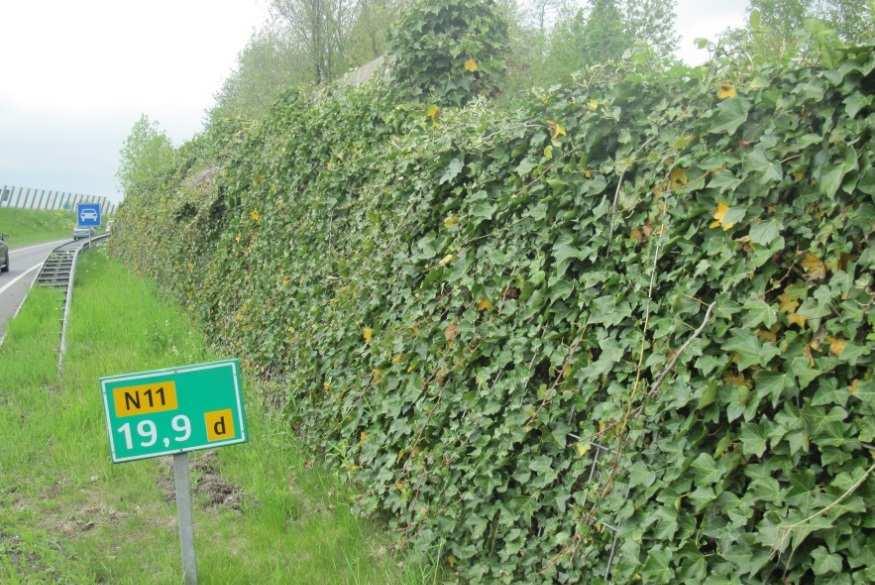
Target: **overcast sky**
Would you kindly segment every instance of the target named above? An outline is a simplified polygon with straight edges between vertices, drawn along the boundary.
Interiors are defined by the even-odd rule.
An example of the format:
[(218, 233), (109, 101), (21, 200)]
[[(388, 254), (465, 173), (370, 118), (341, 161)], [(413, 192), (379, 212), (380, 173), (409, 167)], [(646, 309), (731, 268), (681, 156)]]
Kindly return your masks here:
[[(119, 197), (115, 174), (120, 146), (132, 125), (142, 112), (159, 122), (177, 145), (201, 129), (204, 113), (236, 63), (236, 57), (254, 30), (267, 19), (267, 0), (0, 0), (0, 185), (15, 185)], [(742, 24), (747, 0), (679, 0), (678, 28), (682, 37), (680, 55), (686, 62), (701, 63), (707, 55), (692, 46), (696, 37), (712, 38), (727, 27)]]

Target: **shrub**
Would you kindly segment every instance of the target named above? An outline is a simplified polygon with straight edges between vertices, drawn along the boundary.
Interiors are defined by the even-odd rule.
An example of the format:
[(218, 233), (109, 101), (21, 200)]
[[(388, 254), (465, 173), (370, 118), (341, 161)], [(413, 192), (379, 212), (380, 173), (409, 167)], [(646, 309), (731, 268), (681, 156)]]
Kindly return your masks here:
[(479, 95), (489, 96), (495, 94), (507, 68), (505, 60), (509, 45), (507, 20), (493, 0), (415, 0), (405, 11), (399, 23), (394, 27), (390, 41), (390, 50), (394, 58), (394, 77), (398, 85), (413, 95), (444, 105), (460, 105)]
[(289, 417), (303, 437), (362, 484), (362, 510), (386, 513), (407, 541), (442, 555), (461, 580), (472, 583), (814, 583), (868, 583), (875, 579), (875, 486), (871, 453), (875, 435), (873, 253), (873, 52), (847, 51), (836, 69), (758, 69), (743, 75), (716, 68), (656, 79), (636, 70), (586, 76), (575, 86), (542, 92), (514, 110), (498, 110), (483, 101), (430, 118), (420, 105), (397, 105), (377, 86), (313, 97), (290, 93), (260, 125), (234, 133), (214, 181), (196, 190), (180, 171), (178, 192), (164, 194), (158, 217), (145, 199), (130, 198), (121, 209), (115, 251), (168, 284), (198, 313), (218, 342), (248, 358), (251, 366), (289, 381)]

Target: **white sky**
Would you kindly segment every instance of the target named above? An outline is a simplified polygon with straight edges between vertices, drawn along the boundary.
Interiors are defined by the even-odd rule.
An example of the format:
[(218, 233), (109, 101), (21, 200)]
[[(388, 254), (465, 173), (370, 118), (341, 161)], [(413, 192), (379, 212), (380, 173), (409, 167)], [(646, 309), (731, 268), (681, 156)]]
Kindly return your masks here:
[[(267, 0), (0, 0), (0, 185), (17, 185), (112, 196), (118, 192), (115, 176), (120, 146), (131, 127), (142, 112), (160, 123), (177, 145), (201, 129), (204, 112), (236, 63), (236, 57), (254, 30), (267, 19)], [(693, 38), (714, 37), (725, 28), (742, 23), (747, 0), (679, 0), (678, 29), (682, 36), (680, 56), (690, 63), (701, 63), (708, 55), (693, 48)]]

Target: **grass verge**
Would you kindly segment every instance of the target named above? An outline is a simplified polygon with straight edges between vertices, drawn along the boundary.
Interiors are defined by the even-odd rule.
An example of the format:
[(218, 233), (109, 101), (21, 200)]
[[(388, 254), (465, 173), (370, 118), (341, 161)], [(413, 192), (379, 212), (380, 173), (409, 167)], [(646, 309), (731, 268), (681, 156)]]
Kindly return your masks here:
[(12, 248), (17, 248), (44, 241), (49, 241), (67, 238), (71, 238), (75, 217), (70, 211), (56, 211), (3, 208), (0, 211), (0, 232), (8, 235), (7, 243)]
[[(79, 267), (65, 370), (59, 379), (54, 369), (60, 299), (56, 292), (35, 288), (18, 319), (10, 324), (6, 343), (0, 350), (0, 581), (12, 585), (44, 583), (173, 584), (181, 582), (171, 472), (167, 459), (111, 465), (97, 380), (99, 376), (216, 359), (202, 337), (176, 306), (161, 298), (152, 284), (136, 277), (100, 252), (88, 252)], [(350, 513), (351, 491), (336, 475), (314, 463), (298, 446), (288, 426), (267, 404), (278, 396), (269, 387), (249, 381), (246, 391), (250, 443), (192, 456), (195, 497), (195, 534), (201, 584), (421, 584), (438, 582), (437, 575), (415, 562), (400, 562), (380, 528)]]

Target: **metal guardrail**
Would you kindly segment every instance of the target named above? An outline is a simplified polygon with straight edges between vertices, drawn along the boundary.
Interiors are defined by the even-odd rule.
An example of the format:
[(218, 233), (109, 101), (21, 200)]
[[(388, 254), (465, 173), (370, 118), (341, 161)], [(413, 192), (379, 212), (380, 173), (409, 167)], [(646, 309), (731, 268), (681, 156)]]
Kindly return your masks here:
[(58, 366), (59, 373), (63, 370), (63, 364), (67, 343), (67, 330), (72, 302), (76, 267), (79, 254), (91, 246), (108, 238), (110, 234), (106, 233), (93, 238), (72, 250), (63, 250), (72, 243), (68, 242), (55, 248), (46, 261), (37, 278), (37, 284), (64, 289), (64, 308), (61, 323), (61, 336), (59, 349)]

